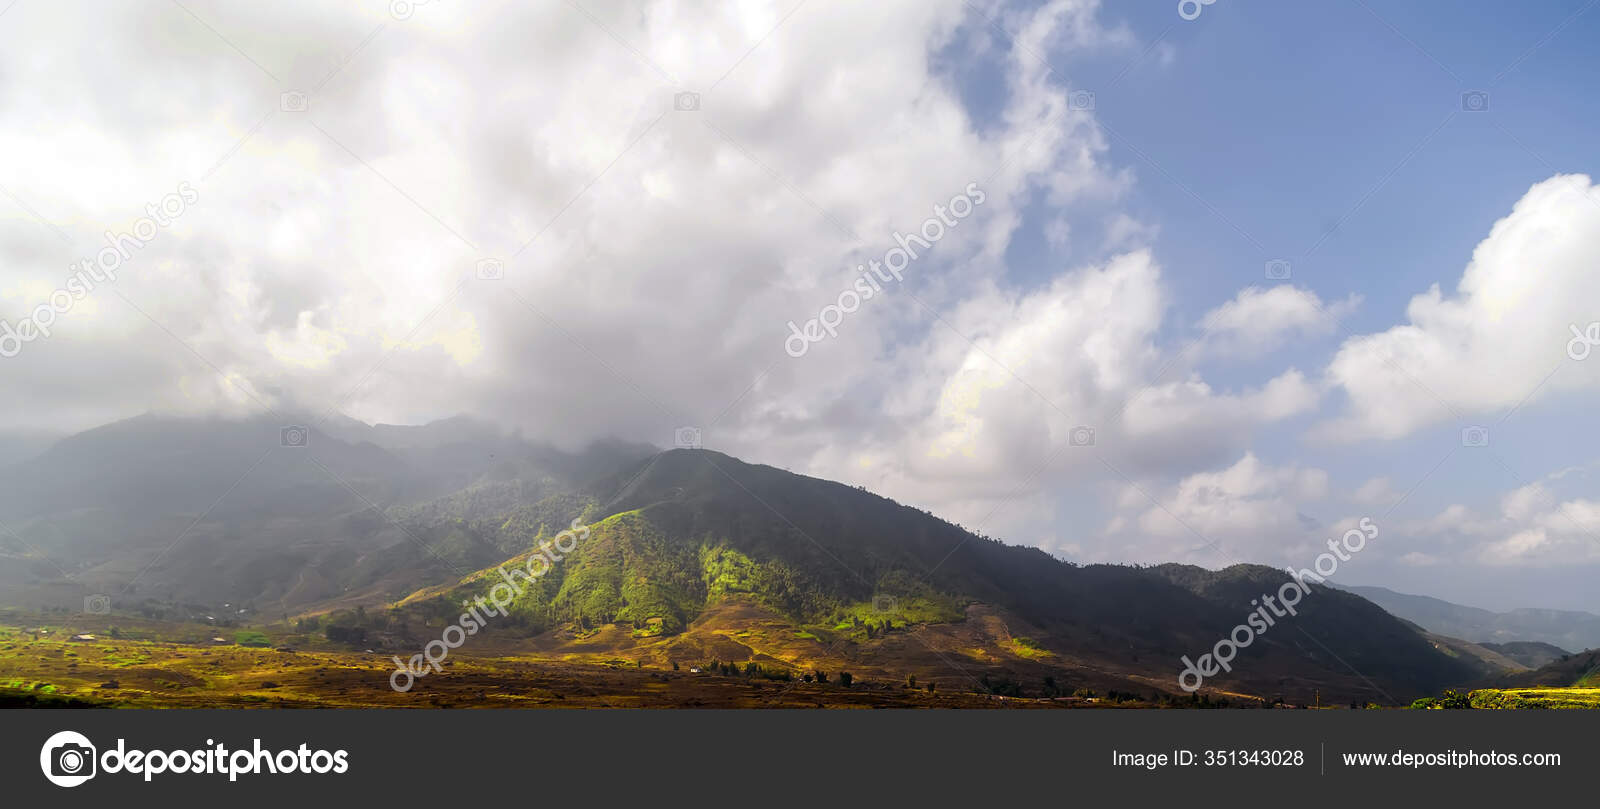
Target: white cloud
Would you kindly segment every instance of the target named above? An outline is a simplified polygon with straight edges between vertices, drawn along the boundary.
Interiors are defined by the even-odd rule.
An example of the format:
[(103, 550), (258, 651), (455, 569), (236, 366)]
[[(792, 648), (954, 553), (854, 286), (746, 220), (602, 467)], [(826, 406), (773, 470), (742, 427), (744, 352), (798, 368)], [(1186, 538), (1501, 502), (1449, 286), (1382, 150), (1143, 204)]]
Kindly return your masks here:
[(1267, 288), (1251, 287), (1242, 290), (1231, 300), (1207, 313), (1200, 324), (1207, 334), (1208, 348), (1215, 354), (1250, 356), (1281, 348), (1290, 340), (1331, 334), (1338, 322), (1360, 303), (1359, 297), (1352, 296), (1344, 301), (1325, 304), (1314, 291), (1286, 285)]
[(1137, 220), (1125, 213), (1117, 213), (1106, 224), (1104, 249), (1108, 251), (1123, 251), (1151, 246), (1159, 233), (1159, 227)]
[[(1065, 114), (1065, 90), (1029, 52), (1010, 50), (1006, 105), (998, 122), (975, 123), (931, 54), (989, 28), (959, 0), (845, 6), (702, 2), (586, 3), (597, 22), (568, 5), (510, 6), (490, 14), (456, 3), (428, 3), (405, 22), (388, 18), (384, 4), (363, 9), (290, 2), (240, 7), (197, 3), (189, 7), (248, 58), (175, 5), (23, 4), (9, 12), (0, 37), (0, 70), (10, 90), (0, 104), (0, 168), (9, 191), (69, 235), (69, 244), (16, 208), (0, 224), (7, 247), (0, 269), (0, 317), (14, 319), (61, 283), (70, 262), (98, 248), (102, 229), (123, 229), (181, 179), (197, 185), (201, 200), (135, 258), (118, 281), (63, 317), (55, 336), (6, 361), (0, 412), (10, 424), (82, 427), (149, 409), (233, 409), (241, 396), (277, 407), (339, 408), (366, 419), (409, 423), (466, 411), (519, 424), (531, 434), (571, 443), (611, 433), (664, 442), (675, 424), (709, 422), (782, 354), (784, 323), (828, 302), (855, 276), (852, 267), (974, 181), (987, 181), (988, 203), (914, 267), (916, 292), (946, 311), (1002, 266), (1023, 203), (1041, 188), (1055, 200), (1114, 198), (1129, 178), (1102, 165), (1105, 144), (1089, 114)], [(851, 429), (826, 415), (843, 391), (869, 387), (881, 369), (859, 349), (819, 362), (782, 362), (721, 425), (720, 439), (759, 441), (772, 416), (810, 419), (828, 441)], [(1101, 29), (1095, 2), (1061, 0), (1007, 18), (1029, 49), (1126, 47), (1127, 33)], [(903, 296), (848, 324), (850, 345), (893, 344), (917, 324)], [(459, 284), (485, 255), (507, 260), (505, 281)], [(102, 44), (70, 59), (27, 44), (70, 38)], [(279, 111), (279, 93), (295, 87), (310, 93), (308, 112)], [(673, 112), (675, 92), (701, 91), (700, 112)]]
[(1148, 540), (1141, 543), (1140, 554), (1150, 554), (1148, 561), (1182, 559), (1216, 567), (1247, 561), (1252, 562), (1293, 560), (1309, 538), (1316, 535), (1316, 525), (1301, 510), (1307, 505), (1328, 497), (1328, 474), (1320, 469), (1292, 464), (1277, 466), (1264, 462), (1252, 453), (1247, 453), (1227, 468), (1195, 473), (1164, 489), (1146, 485), (1124, 487), (1116, 503), (1123, 515), (1107, 532), (1136, 530)]
[[(1155, 342), (1168, 305), (1159, 265), (1147, 250), (1063, 274), (1035, 292), (1008, 294), (992, 287), (965, 301), (920, 344), (909, 344), (890, 356), (884, 367), (897, 370), (882, 409), (889, 426), (850, 445), (825, 445), (812, 459), (808, 467), (918, 503), (936, 503), (962, 521), (982, 517), (1001, 503), (1040, 497), (1059, 485), (1111, 477), (1183, 474), (1240, 454), (1260, 427), (1310, 410), (1319, 397), (1299, 372), (1291, 369), (1260, 387), (1236, 392), (1217, 391), (1192, 372), (1181, 382), (1156, 382), (1167, 364)], [(1073, 432), (1085, 427), (1094, 430), (1094, 446), (1073, 446)]]
[(1350, 499), (1357, 504), (1370, 506), (1385, 505), (1392, 505), (1401, 494), (1394, 489), (1391, 478), (1381, 476), (1372, 478), (1364, 482), (1351, 493)]
[(1407, 323), (1382, 332), (1348, 339), (1326, 369), (1329, 382), (1342, 388), (1349, 401), (1344, 414), (1319, 426), (1314, 435), (1326, 440), (1394, 439), (1447, 418), (1496, 412), (1573, 391), (1600, 388), (1600, 363), (1571, 362), (1565, 353), (1572, 327), (1596, 320), (1593, 305), (1600, 292), (1600, 195), (1585, 175), (1559, 175), (1534, 185), (1476, 249), (1453, 295), (1446, 296), (1437, 285), (1410, 301)]
[(1494, 570), (1509, 568), (1563, 570), (1600, 562), (1600, 502), (1581, 495), (1581, 481), (1575, 480), (1574, 471), (1583, 467), (1565, 467), (1494, 497), (1484, 497), (1485, 505), (1450, 504), (1429, 517), (1393, 521), (1388, 534), (1390, 550), (1403, 564), (1448, 564)]

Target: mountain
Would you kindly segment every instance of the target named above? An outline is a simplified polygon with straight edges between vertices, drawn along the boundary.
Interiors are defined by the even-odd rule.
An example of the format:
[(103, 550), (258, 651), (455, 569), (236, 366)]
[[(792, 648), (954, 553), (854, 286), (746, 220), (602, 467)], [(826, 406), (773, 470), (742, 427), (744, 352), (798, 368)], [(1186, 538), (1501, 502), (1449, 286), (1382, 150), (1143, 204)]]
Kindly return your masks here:
[[(658, 663), (729, 659), (798, 668), (828, 664), (862, 670), (929, 674), (964, 669), (1009, 682), (1048, 677), (1061, 684), (1099, 683), (1175, 692), (1180, 655), (1201, 656), (1243, 622), (1253, 599), (1290, 582), (1285, 573), (1261, 566), (1239, 566), (1216, 572), (1176, 565), (1153, 568), (1069, 564), (1033, 548), (1009, 546), (863, 490), (699, 450), (672, 450), (594, 483), (567, 506), (592, 523), (587, 536), (570, 555), (511, 602), (503, 627), (544, 652)], [(1320, 587), (1305, 599), (1298, 617), (1242, 651), (1233, 672), (1213, 679), (1207, 686), (1269, 697), (1396, 702), (1481, 673), (1434, 648), (1419, 632), (1358, 596)], [(464, 601), (489, 597), (504, 577), (494, 567), (424, 590), (400, 601), (389, 627), (419, 638), (454, 619)], [(538, 520), (546, 537), (567, 525), (548, 513)], [(522, 567), (526, 554), (505, 560), (504, 569)]]
[(24, 461), (42, 453), (63, 436), (47, 431), (15, 430), (13, 431), (0, 431), (0, 460), (0, 465)]
[(1538, 609), (1519, 609), (1508, 612), (1497, 612), (1456, 604), (1430, 597), (1402, 594), (1381, 587), (1350, 586), (1342, 588), (1379, 605), (1392, 614), (1440, 634), (1480, 643), (1535, 642), (1552, 645), (1558, 650), (1600, 648), (1600, 615), (1585, 612)]
[(1500, 684), (1506, 688), (1527, 687), (1570, 688), (1600, 688), (1600, 649), (1591, 649), (1587, 651), (1563, 656), (1534, 670), (1507, 676)]
[[(788, 672), (847, 670), (885, 683), (915, 677), (999, 694), (1105, 692), (1176, 695), (1182, 658), (1199, 659), (1244, 623), (1255, 599), (1289, 584), (1282, 571), (1246, 564), (1215, 572), (1188, 566), (1074, 565), (1029, 547), (1007, 545), (871, 492), (702, 450), (656, 451), (648, 446), (604, 441), (573, 452), (539, 444), (462, 416), (422, 426), (369, 425), (345, 418), (293, 422), (143, 416), (61, 439), (35, 458), (0, 472), (0, 605), (79, 608), (88, 594), (109, 594), (115, 609), (156, 620), (286, 626), (291, 615), (325, 628), (325, 641), (410, 653), (460, 616), (462, 601), (492, 595), (501, 575), (578, 518), (589, 526), (580, 543), (511, 603), (473, 648), (479, 654), (544, 655), (571, 662), (696, 665), (718, 660)], [(1353, 594), (1315, 586), (1293, 617), (1256, 636), (1231, 665), (1206, 681), (1207, 693), (1311, 701), (1399, 703), (1499, 671), (1489, 650), (1458, 651)]]
[(1478, 645), (1498, 653), (1530, 669), (1536, 669), (1567, 657), (1572, 653), (1554, 645), (1540, 642), (1509, 642), (1507, 643), (1482, 643)]
[(340, 599), (380, 601), (452, 574), (489, 564), (513, 551), (466, 520), (574, 488), (601, 472), (646, 456), (653, 448), (610, 442), (572, 453), (537, 444), (468, 418), (413, 427), (372, 426), (340, 417), (321, 425), (308, 417), (280, 421), (181, 418), (147, 415), (107, 425), (59, 440), (39, 456), (0, 472), (0, 602), (28, 605), (70, 606), (89, 594), (104, 593), (119, 601), (148, 598), (191, 605), (190, 613), (225, 603), (281, 614)]

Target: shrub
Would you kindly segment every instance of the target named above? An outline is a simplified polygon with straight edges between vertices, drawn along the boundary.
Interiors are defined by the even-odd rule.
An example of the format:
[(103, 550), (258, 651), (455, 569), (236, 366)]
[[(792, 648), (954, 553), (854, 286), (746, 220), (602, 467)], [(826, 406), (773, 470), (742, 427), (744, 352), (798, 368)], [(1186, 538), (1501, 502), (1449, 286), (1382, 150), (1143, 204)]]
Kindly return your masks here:
[(253, 630), (241, 630), (235, 634), (235, 641), (239, 646), (254, 647), (258, 648), (270, 646), (270, 640), (264, 633)]

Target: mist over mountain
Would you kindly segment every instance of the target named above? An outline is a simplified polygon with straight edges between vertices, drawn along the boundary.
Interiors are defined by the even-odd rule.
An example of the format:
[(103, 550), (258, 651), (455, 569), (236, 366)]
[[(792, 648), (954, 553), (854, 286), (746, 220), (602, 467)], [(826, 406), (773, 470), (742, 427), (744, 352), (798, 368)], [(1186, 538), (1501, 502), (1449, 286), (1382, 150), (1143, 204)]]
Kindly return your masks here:
[(421, 582), (455, 565), (486, 564), (504, 554), (491, 541), (442, 521), (401, 520), (389, 512), (454, 494), (462, 514), (540, 498), (652, 449), (610, 441), (576, 454), (529, 442), (482, 423), (460, 418), (416, 427), (370, 426), (342, 418), (320, 428), (308, 417), (286, 428), (280, 421), (139, 416), (62, 439), (37, 457), (0, 470), (0, 550), (11, 556), (4, 582), (36, 599), (67, 603), (82, 592), (220, 603), (266, 603), (288, 611), (351, 592), (383, 592)]

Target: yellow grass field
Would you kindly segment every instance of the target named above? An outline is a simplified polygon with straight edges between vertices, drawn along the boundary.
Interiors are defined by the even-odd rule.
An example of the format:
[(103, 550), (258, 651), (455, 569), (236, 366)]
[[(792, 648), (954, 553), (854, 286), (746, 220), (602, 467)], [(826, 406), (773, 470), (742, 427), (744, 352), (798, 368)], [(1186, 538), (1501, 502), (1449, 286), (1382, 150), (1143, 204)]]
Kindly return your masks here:
[(1600, 687), (1572, 688), (1558, 688), (1537, 687), (1510, 689), (1482, 689), (1471, 692), (1469, 698), (1474, 708), (1503, 709), (1600, 709)]

